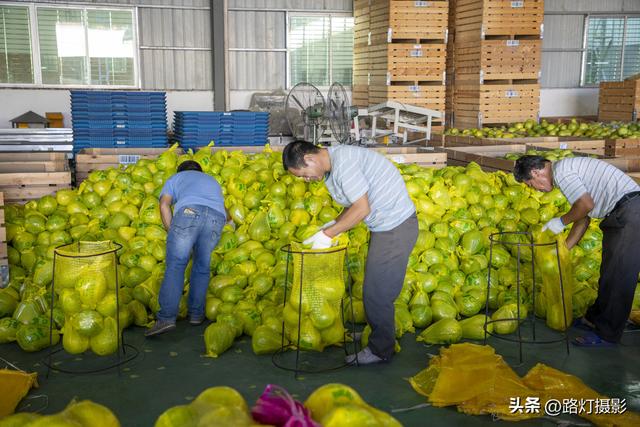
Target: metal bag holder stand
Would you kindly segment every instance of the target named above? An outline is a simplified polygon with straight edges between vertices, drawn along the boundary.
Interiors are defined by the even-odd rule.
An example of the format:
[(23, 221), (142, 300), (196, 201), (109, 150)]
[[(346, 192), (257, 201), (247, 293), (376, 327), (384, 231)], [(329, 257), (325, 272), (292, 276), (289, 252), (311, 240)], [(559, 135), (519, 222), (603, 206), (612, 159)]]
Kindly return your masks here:
[[(316, 256), (331, 255), (340, 252), (346, 252), (346, 246), (335, 248), (330, 248), (322, 252), (315, 251), (295, 250), (291, 248), (291, 245), (285, 245), (280, 249), (287, 254), (287, 262), (285, 272), (285, 277), (283, 305), (287, 303), (287, 283), (289, 275), (289, 265), (291, 262), (294, 254), (300, 256), (300, 266), (301, 270), (299, 283), (300, 289), (300, 299), (298, 309), (297, 342), (287, 343), (285, 336), (285, 323), (283, 318), (282, 329), (282, 337), (281, 348), (272, 354), (272, 364), (278, 368), (288, 371), (293, 372), (296, 380), (301, 372), (309, 374), (322, 373), (338, 370), (358, 363), (357, 356), (359, 349), (358, 341), (355, 338), (355, 315), (353, 304), (352, 290), (350, 280), (348, 283), (347, 295), (344, 296), (340, 302), (340, 319), (343, 325), (346, 325), (344, 314), (344, 310), (345, 300), (348, 300), (351, 313), (351, 330), (345, 329), (342, 342), (344, 350), (345, 356), (349, 355), (347, 347), (347, 335), (351, 335), (354, 339), (353, 340), (354, 353), (356, 354), (356, 359), (354, 363), (349, 363), (342, 361), (338, 364), (329, 366), (305, 368), (301, 366), (301, 360), (300, 337), (300, 330), (302, 315), (302, 300), (304, 281), (304, 262), (305, 256)], [(296, 350), (295, 361), (293, 366), (282, 358), (288, 350)]]
[[(118, 376), (121, 372), (120, 367), (136, 358), (139, 354), (139, 350), (135, 347), (124, 342), (123, 332), (120, 327), (120, 321), (119, 310), (120, 306), (119, 297), (119, 288), (118, 265), (116, 252), (123, 246), (115, 242), (109, 242), (113, 248), (97, 253), (86, 254), (78, 253), (73, 255), (65, 254), (59, 251), (61, 248), (71, 246), (67, 244), (56, 247), (54, 252), (53, 267), (54, 275), (51, 288), (49, 337), (49, 353), (43, 363), (47, 368), (47, 379), (52, 369), (61, 373), (81, 375), (98, 373), (118, 367)], [(99, 256), (109, 256), (110, 255), (114, 257), (115, 274), (116, 315), (115, 316), (117, 331), (117, 340), (116, 361), (93, 369), (84, 369), (62, 368), (58, 366), (62, 361), (53, 361), (54, 356), (64, 351), (61, 343), (59, 348), (53, 350), (53, 330), (54, 326), (53, 313), (55, 298), (55, 282), (56, 260), (58, 257), (69, 258), (79, 258), (84, 259)], [(77, 242), (71, 245), (80, 245), (86, 242)], [(128, 355), (126, 349), (130, 350)]]
[[(487, 292), (487, 299), (485, 307), (484, 344), (487, 345), (487, 339), (489, 335), (509, 342), (518, 343), (519, 347), (519, 362), (523, 363), (523, 353), (522, 348), (523, 344), (551, 344), (565, 341), (567, 354), (569, 356), (569, 347), (568, 324), (566, 310), (564, 288), (558, 245), (557, 241), (542, 243), (534, 243), (533, 236), (530, 232), (501, 232), (489, 235), (490, 247)], [(547, 247), (550, 246), (555, 247), (558, 270), (560, 291), (561, 295), (565, 330), (561, 332), (555, 331), (560, 336), (554, 339), (540, 340), (536, 339), (536, 322), (535, 307), (536, 301), (535, 248)], [(516, 277), (517, 318), (490, 320), (489, 313), (489, 299), (491, 284), (491, 267), (493, 259), (493, 250), (494, 244), (517, 247)], [(531, 248), (532, 294), (533, 314), (522, 320), (520, 310), (521, 278), (521, 252), (523, 247)], [(487, 328), (489, 324), (506, 321), (517, 321), (517, 337), (514, 338), (491, 332)], [(532, 326), (532, 335), (530, 339), (522, 336), (521, 324), (526, 321), (530, 322)], [(512, 241), (507, 240), (509, 236), (519, 237), (523, 236), (527, 238), (528, 242)]]

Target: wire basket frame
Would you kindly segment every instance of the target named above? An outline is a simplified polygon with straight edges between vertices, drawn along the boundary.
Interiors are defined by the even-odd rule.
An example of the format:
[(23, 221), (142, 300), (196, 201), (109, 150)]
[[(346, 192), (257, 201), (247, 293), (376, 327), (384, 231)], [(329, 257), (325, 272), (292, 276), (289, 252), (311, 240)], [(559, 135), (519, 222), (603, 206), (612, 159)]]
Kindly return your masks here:
[[(49, 353), (47, 359), (43, 363), (48, 368), (47, 377), (52, 369), (60, 372), (72, 374), (88, 374), (105, 371), (117, 367), (134, 359), (138, 356), (139, 352), (134, 346), (125, 343), (120, 322), (119, 280), (117, 251), (123, 246), (115, 242), (107, 241), (90, 242), (80, 241), (56, 247), (54, 252), (53, 267), (54, 272), (51, 289), (51, 299), (49, 341)], [(107, 290), (110, 291), (109, 280), (114, 284), (115, 301), (116, 347), (117, 362), (107, 364), (94, 369), (70, 369), (57, 366), (52, 361), (54, 355), (64, 351), (64, 347), (53, 350), (53, 311), (56, 293), (56, 284), (59, 289), (63, 289), (83, 274), (91, 273), (102, 274), (102, 269), (108, 269), (112, 267), (112, 273), (103, 278), (107, 281)], [(130, 355), (126, 354), (126, 349), (131, 350)], [(58, 279), (55, 278), (58, 271)], [(69, 320), (65, 318), (65, 324)], [(62, 281), (59, 276), (63, 276)]]
[[(566, 309), (564, 288), (558, 243), (557, 241), (540, 243), (535, 243), (531, 232), (504, 232), (494, 233), (489, 236), (490, 245), (487, 291), (487, 300), (485, 305), (484, 344), (486, 344), (489, 335), (502, 340), (519, 344), (519, 359), (522, 364), (523, 358), (522, 344), (551, 344), (565, 341), (567, 354), (569, 354), (569, 337), (567, 332), (568, 324)], [(563, 332), (558, 332), (559, 338), (543, 340), (536, 339), (536, 295), (535, 248), (554, 247), (558, 269), (558, 274), (565, 328)], [(491, 284), (491, 276), (493, 257), (493, 250), (495, 244), (517, 247), (516, 266), (516, 288), (517, 314), (515, 318), (509, 318), (490, 320), (489, 313), (489, 299)], [(521, 302), (521, 261), (523, 248), (529, 248), (531, 252), (532, 292), (532, 316), (527, 315), (526, 319), (522, 320), (520, 308)], [(501, 335), (488, 330), (488, 324), (509, 321), (517, 321), (517, 338)], [(525, 321), (529, 321), (532, 326), (532, 339), (522, 337), (521, 324)], [(510, 236), (517, 237), (516, 241), (509, 241)], [(527, 242), (522, 242), (520, 237), (526, 238)]]
[[(297, 332), (295, 342), (287, 339), (285, 320), (283, 318), (281, 348), (272, 354), (272, 363), (277, 367), (284, 370), (293, 372), (296, 377), (301, 373), (322, 373), (341, 369), (352, 364), (341, 361), (339, 364), (328, 367), (301, 368), (301, 348), (300, 344), (303, 313), (303, 295), (305, 287), (305, 258), (310, 265), (309, 257), (320, 257), (314, 259), (314, 264), (321, 264), (320, 259), (336, 256), (340, 259), (340, 275), (343, 276), (346, 268), (346, 245), (335, 247), (324, 250), (301, 250), (295, 249), (290, 245), (285, 245), (280, 249), (287, 254), (287, 261), (285, 273), (283, 308), (290, 296), (286, 289), (289, 281), (289, 265), (294, 262), (294, 257), (299, 258), (299, 274), (294, 274), (291, 294), (293, 295), (294, 288), (297, 284), (299, 294), (297, 316)], [(345, 308), (345, 301), (349, 302), (348, 306), (351, 312), (350, 330), (344, 328), (341, 342), (346, 356), (348, 352), (347, 346), (348, 344), (347, 335), (354, 336), (355, 326), (355, 311), (353, 305), (351, 281), (347, 281), (346, 294), (340, 299), (339, 310), (339, 320), (343, 326), (346, 325), (344, 312)], [(283, 354), (289, 350), (296, 350), (295, 363), (293, 367), (285, 363), (282, 359)], [(358, 351), (357, 340), (353, 340), (356, 355)], [(342, 286), (346, 287), (343, 281)]]

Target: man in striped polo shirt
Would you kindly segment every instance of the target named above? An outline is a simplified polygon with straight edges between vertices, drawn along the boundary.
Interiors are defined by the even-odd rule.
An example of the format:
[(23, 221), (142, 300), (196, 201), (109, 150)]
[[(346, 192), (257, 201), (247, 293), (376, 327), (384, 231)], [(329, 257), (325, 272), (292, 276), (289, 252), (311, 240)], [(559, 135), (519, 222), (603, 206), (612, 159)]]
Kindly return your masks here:
[(334, 221), (324, 225), (323, 229), (306, 241), (314, 249), (330, 248), (332, 238), (364, 221), (371, 232), (363, 289), (363, 300), (367, 321), (371, 328), (368, 346), (358, 353), (347, 357), (348, 363), (368, 364), (388, 361), (393, 357), (395, 342), (395, 313), (394, 302), (402, 289), (409, 256), (417, 240), (418, 226), (414, 205), (408, 194), (404, 181), (396, 167), (382, 155), (373, 150), (351, 146), (338, 146), (325, 149), (303, 141), (295, 141), (286, 146), (283, 152), (283, 164), (285, 169), (307, 181), (320, 181), (324, 179), (328, 190), (336, 202), (346, 208)]
[(636, 252), (640, 247), (640, 186), (622, 171), (603, 161), (587, 157), (569, 158), (552, 163), (540, 156), (524, 156), (515, 163), (514, 178), (540, 191), (549, 192), (556, 185), (572, 205), (567, 213), (548, 222), (543, 229), (548, 229), (557, 234), (562, 232), (567, 225), (573, 224), (566, 240), (569, 249), (577, 244), (584, 234), (592, 218), (603, 218), (599, 226), (603, 232), (602, 258), (597, 299), (583, 318), (576, 321), (575, 326), (588, 332), (574, 339), (574, 344), (581, 346), (608, 346), (620, 340), (630, 313), (640, 268), (640, 258)]

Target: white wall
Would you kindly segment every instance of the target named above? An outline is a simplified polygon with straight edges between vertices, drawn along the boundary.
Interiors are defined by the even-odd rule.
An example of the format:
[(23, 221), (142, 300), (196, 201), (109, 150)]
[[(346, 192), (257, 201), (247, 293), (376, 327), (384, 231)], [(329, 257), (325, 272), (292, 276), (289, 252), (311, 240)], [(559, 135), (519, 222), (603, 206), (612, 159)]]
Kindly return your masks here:
[[(71, 127), (70, 104), (70, 94), (68, 90), (45, 89), (0, 89), (0, 128), (11, 128), (10, 120), (30, 110), (43, 116), (48, 112), (63, 112), (65, 127)], [(174, 111), (191, 110), (213, 111), (213, 91), (167, 91), (167, 102), (168, 124), (172, 126)]]
[(598, 111), (598, 98), (599, 88), (571, 88), (569, 89), (541, 89), (540, 102), (540, 117), (596, 116)]

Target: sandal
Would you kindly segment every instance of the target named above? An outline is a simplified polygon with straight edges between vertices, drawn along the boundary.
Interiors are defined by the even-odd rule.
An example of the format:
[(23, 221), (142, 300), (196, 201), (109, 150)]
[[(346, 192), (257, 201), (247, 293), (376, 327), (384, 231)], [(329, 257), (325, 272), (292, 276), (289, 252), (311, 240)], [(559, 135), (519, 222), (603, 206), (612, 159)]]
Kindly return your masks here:
[(603, 339), (594, 332), (591, 332), (577, 337), (572, 340), (573, 344), (580, 347), (614, 347), (616, 344), (613, 342), (607, 341)]

